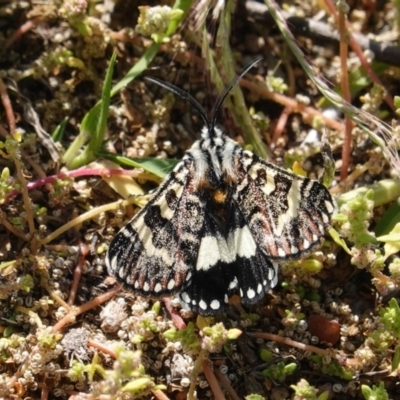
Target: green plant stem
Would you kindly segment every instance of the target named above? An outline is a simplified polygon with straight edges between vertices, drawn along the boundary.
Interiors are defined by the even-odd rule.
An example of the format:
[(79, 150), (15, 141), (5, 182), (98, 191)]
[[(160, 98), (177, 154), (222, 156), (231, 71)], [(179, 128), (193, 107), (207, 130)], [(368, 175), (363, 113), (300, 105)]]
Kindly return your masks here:
[(32, 238), (35, 232), (34, 220), (32, 211), (31, 202), (28, 192), (27, 186), (27, 182), (23, 174), (23, 167), (18, 154), (13, 156), (13, 160), (15, 164), (17, 172), (18, 179), (21, 185), (21, 192), (23, 197), (25, 212), (26, 210), (26, 219), (28, 223), (30, 236), (31, 235)]
[[(232, 0), (229, 0), (220, 15), (217, 36), (217, 47), (222, 54), (214, 54), (208, 44), (208, 31), (205, 25), (203, 27), (203, 49), (210, 72), (211, 78), (220, 92), (224, 89), (224, 81), (230, 81), (236, 74), (234, 67), (236, 63), (233, 56), (230, 45), (229, 40), (231, 28), (231, 16), (234, 6)], [(263, 158), (270, 158), (271, 155), (252, 123), (242, 92), (239, 86), (232, 88), (233, 103), (228, 96), (226, 101), (230, 110), (234, 117), (236, 122), (241, 128), (246, 142), (252, 146), (255, 153)], [(223, 80), (219, 71), (224, 71), (224, 78)]]
[[(339, 23), (340, 43), (341, 78), (341, 87), (344, 100), (350, 103), (351, 99), (349, 84), (347, 61), (348, 51), (346, 23), (346, 17), (343, 8), (339, 4), (339, 15), (338, 19)], [(347, 178), (350, 161), (351, 146), (353, 125), (350, 118), (346, 114), (345, 119), (345, 132), (344, 143), (342, 149), (342, 164), (340, 174), (341, 181)]]
[(189, 400), (194, 400), (195, 398), (195, 391), (197, 384), (197, 378), (200, 373), (202, 368), (202, 364), (205, 359), (206, 355), (204, 351), (201, 351), (196, 360), (195, 363), (192, 374), (191, 378), (191, 382), (188, 393), (187, 398)]
[(46, 245), (59, 236), (63, 233), (77, 225), (89, 219), (93, 218), (100, 213), (116, 209), (121, 206), (126, 206), (134, 203), (138, 200), (134, 197), (127, 200), (121, 201), (119, 200), (90, 210), (65, 224), (56, 230), (40, 241), (40, 245)]

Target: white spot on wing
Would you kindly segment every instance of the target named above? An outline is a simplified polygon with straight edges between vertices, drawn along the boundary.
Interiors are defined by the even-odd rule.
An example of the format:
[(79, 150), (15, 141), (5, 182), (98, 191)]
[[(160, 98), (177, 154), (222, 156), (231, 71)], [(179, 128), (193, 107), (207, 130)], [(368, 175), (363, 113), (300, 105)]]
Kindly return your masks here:
[(276, 286), (278, 282), (278, 265), (275, 263), (273, 263), (273, 269), (270, 269), (268, 274), (270, 278), (270, 287), (272, 288)]
[(278, 249), (278, 255), (281, 257), (285, 257), (286, 255), (285, 251), (280, 247)]
[[(126, 278), (125, 277), (125, 269), (123, 263), (119, 269), (117, 269), (117, 268), (113, 266), (113, 270), (117, 270), (118, 272), (119, 277), (122, 279)], [(112, 265), (116, 264), (116, 260), (117, 259), (113, 258), (112, 263)]]
[(148, 282), (145, 282), (143, 286), (143, 290), (146, 291), (147, 291), (151, 288), (150, 287)]
[[(325, 203), (326, 208), (329, 213), (332, 214), (334, 211), (334, 206), (331, 202), (326, 200)], [(324, 217), (327, 217), (326, 214), (323, 214)], [(329, 218), (328, 219), (329, 221)]]
[(182, 292), (180, 295), (181, 299), (186, 303), (190, 303), (191, 300), (190, 297), (187, 292)]
[(237, 288), (238, 282), (236, 275), (234, 279), (234, 280), (231, 281), (228, 287), (229, 290), (231, 290), (235, 288), (236, 286)]
[(218, 300), (214, 300), (210, 303), (210, 307), (214, 310), (218, 310), (220, 307), (220, 302)]
[(167, 285), (167, 289), (170, 290), (172, 290), (173, 289), (175, 285), (175, 281), (174, 279), (170, 279)]
[(261, 293), (263, 288), (261, 284), (258, 284), (257, 287), (257, 293), (260, 294)]
[(246, 296), (250, 299), (254, 298), (256, 294), (254, 290), (252, 289), (248, 289), (246, 294), (248, 295)]
[(162, 287), (160, 283), (157, 283), (154, 288), (154, 292), (158, 293), (159, 292), (162, 290)]
[(207, 305), (205, 301), (203, 300), (202, 299), (199, 303), (199, 307), (204, 310), (208, 309), (207, 308)]

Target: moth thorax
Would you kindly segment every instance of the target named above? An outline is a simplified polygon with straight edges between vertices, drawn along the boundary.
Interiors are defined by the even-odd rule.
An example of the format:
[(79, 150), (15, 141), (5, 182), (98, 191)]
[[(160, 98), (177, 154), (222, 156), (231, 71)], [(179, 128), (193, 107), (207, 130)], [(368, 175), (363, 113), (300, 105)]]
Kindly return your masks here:
[(228, 194), (228, 192), (226, 188), (218, 188), (212, 192), (212, 200), (217, 204), (225, 204)]

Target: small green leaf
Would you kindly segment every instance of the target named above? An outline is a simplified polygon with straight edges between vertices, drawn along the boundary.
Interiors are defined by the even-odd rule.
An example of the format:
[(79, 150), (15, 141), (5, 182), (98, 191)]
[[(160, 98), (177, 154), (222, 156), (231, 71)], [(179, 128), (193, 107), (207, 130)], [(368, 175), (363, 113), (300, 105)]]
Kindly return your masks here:
[(123, 386), (121, 390), (124, 392), (135, 393), (146, 389), (150, 383), (152, 383), (151, 379), (146, 377), (141, 377), (143, 378), (139, 378), (127, 383), (127, 384)]
[[(116, 53), (113, 53), (109, 65), (103, 85), (102, 94), (102, 98), (84, 117), (81, 124), (81, 131), (80, 133), (67, 150), (63, 157), (63, 161), (66, 163), (68, 168), (73, 169), (89, 163), (95, 159), (102, 145), (108, 117), (108, 113), (111, 95), (110, 93), (111, 89), (112, 77), (114, 67), (116, 60)], [(88, 145), (80, 155), (79, 152), (84, 145), (89, 140)]]
[(380, 218), (375, 227), (374, 231), (377, 236), (381, 236), (390, 232), (394, 227), (396, 223), (400, 222), (400, 205), (396, 200), (384, 213)]
[(319, 261), (315, 259), (307, 259), (309, 260), (304, 260), (300, 261), (299, 266), (300, 268), (312, 273), (316, 273), (322, 270), (323, 266), (323, 264)]
[(395, 96), (394, 99), (394, 103), (396, 110), (396, 114), (400, 115), (400, 98), (399, 96)]
[(258, 394), (251, 394), (247, 396), (246, 395), (245, 400), (265, 400), (265, 397), (262, 396)]
[(175, 166), (180, 160), (170, 159), (146, 158), (130, 158), (113, 154), (112, 153), (100, 152), (99, 155), (121, 165), (134, 168), (141, 168), (163, 179)]
[(227, 336), (229, 340), (236, 340), (242, 333), (242, 331), (238, 329), (234, 328), (233, 329), (229, 329), (228, 332)]
[(330, 236), (331, 236), (335, 243), (339, 245), (341, 247), (350, 255), (352, 255), (352, 254), (345, 241), (341, 238), (339, 234), (334, 228), (330, 228), (329, 231)]
[(395, 348), (394, 357), (393, 355), (392, 364), (392, 371), (396, 371), (398, 368), (400, 364), (400, 345), (397, 345)]
[(98, 122), (97, 120), (95, 135), (91, 139), (88, 146), (89, 151), (95, 153), (99, 151), (104, 139), (104, 134), (105, 134), (110, 102), (111, 96), (111, 89), (114, 66), (116, 62), (117, 53), (114, 52), (110, 60), (105, 79), (103, 84), (101, 102), (99, 117)]
[(63, 138), (63, 137), (65, 130), (69, 117), (65, 117), (62, 121), (54, 130), (51, 136), (54, 142), (60, 142)]
[(384, 247), (385, 253), (385, 258), (397, 253), (400, 251), (400, 223), (397, 223), (393, 229), (389, 234), (378, 237), (377, 240), (385, 243)]
[(330, 392), (331, 391), (327, 390), (323, 392), (319, 395), (318, 394), (317, 400), (328, 400), (330, 396)]

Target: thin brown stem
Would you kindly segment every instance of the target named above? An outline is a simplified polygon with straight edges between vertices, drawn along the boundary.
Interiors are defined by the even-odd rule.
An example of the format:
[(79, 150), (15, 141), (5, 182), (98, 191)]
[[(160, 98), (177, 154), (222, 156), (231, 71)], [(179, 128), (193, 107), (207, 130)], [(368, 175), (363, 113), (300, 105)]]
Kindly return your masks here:
[(186, 328), (187, 326), (177, 310), (177, 309), (172, 306), (170, 298), (162, 298), (163, 302), (170, 315), (173, 322), (177, 329), (181, 330)]
[(217, 368), (214, 371), (215, 376), (227, 392), (232, 400), (241, 400), (241, 399), (231, 385), (229, 381), (223, 373)]
[(88, 250), (87, 245), (81, 243), (80, 248), (80, 253), (75, 270), (74, 269), (73, 279), (68, 299), (68, 303), (69, 305), (73, 305), (76, 297), (81, 276), (82, 276), (82, 268), (85, 262), (86, 257), (88, 253)]
[(335, 120), (326, 116), (319, 111), (313, 108), (300, 103), (295, 100), (283, 95), (269, 91), (265, 86), (260, 83), (251, 82), (247, 80), (242, 78), (239, 82), (241, 86), (246, 88), (259, 95), (263, 98), (272, 100), (293, 110), (293, 112), (300, 112), (305, 123), (312, 124), (314, 118), (317, 117), (323, 121), (326, 126), (332, 129), (343, 132), (345, 131), (345, 127), (342, 123)]
[[(366, 58), (359, 44), (353, 35), (349, 30), (347, 33), (348, 38), (348, 42), (350, 46), (360, 60), (362, 66), (371, 80), (376, 84), (380, 86), (384, 87), (382, 82), (375, 72)], [(339, 18), (334, 5), (331, 0), (325, 0), (325, 3), (331, 14), (334, 17), (337, 24), (340, 25)], [(393, 112), (396, 112), (396, 109), (394, 105), (393, 99), (386, 90), (385, 99), (386, 102)], [(348, 23), (346, 20), (345, 23), (346, 29), (348, 29)]]
[(89, 346), (101, 352), (110, 356), (114, 359), (118, 358), (117, 357), (116, 353), (114, 351), (103, 344), (98, 342), (91, 339), (90, 338), (87, 342), (88, 346)]
[(16, 129), (16, 124), (15, 117), (10, 99), (5, 85), (0, 75), (0, 94), (1, 100), (5, 110), (9, 127), (9, 131), (10, 133), (14, 133)]
[(27, 236), (21, 231), (14, 227), (7, 219), (4, 214), (2, 210), (0, 210), (0, 223), (10, 232), (16, 236), (20, 238), (25, 241), (27, 241), (29, 240)]
[(215, 399), (218, 400), (224, 400), (226, 399), (224, 393), (223, 393), (221, 388), (215, 375), (209, 364), (209, 360), (203, 360), (202, 365), (203, 373), (204, 373), (207, 380), (213, 393)]
[(64, 328), (67, 325), (75, 321), (76, 317), (81, 314), (91, 309), (96, 307), (105, 302), (111, 298), (121, 290), (121, 287), (117, 287), (112, 290), (103, 294), (88, 302), (78, 307), (76, 307), (63, 318), (59, 321), (57, 323), (53, 328), (53, 332), (57, 332)]
[(274, 341), (286, 345), (300, 349), (305, 351), (309, 351), (322, 356), (330, 356), (337, 359), (342, 358), (335, 354), (333, 349), (322, 349), (315, 346), (310, 345), (299, 342), (288, 338), (273, 334), (264, 332), (255, 332), (253, 333), (248, 333), (248, 335), (255, 338), (259, 338)]
[(8, 38), (4, 44), (4, 49), (6, 49), (10, 47), (10, 46), (27, 32), (34, 28), (39, 24), (42, 19), (41, 17), (37, 16), (26, 22), (22, 25)]

